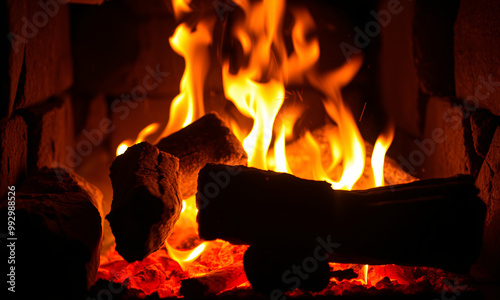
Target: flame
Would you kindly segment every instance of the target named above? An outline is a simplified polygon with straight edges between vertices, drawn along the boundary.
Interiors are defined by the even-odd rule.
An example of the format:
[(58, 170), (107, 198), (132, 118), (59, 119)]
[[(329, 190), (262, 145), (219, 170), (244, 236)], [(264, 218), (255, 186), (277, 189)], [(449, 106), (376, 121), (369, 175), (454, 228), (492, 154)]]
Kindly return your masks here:
[(374, 176), (375, 186), (379, 187), (384, 185), (384, 166), (385, 156), (387, 151), (391, 144), (394, 137), (394, 125), (390, 124), (387, 132), (383, 133), (378, 137), (374, 147), (371, 159), (371, 164)]
[(283, 123), (280, 131), (274, 145), (275, 161), (275, 166), (274, 170), (278, 172), (292, 173), (291, 172), (291, 171), (286, 158), (285, 142), (286, 128), (285, 124)]
[[(194, 26), (191, 26), (186, 23), (181, 23), (176, 29), (173, 35), (169, 40), (171, 46), (174, 51), (185, 59), (185, 69), (180, 84), (180, 93), (174, 99), (171, 105), (168, 124), (158, 139), (157, 142), (162, 138), (185, 127), (204, 115), (204, 104), (203, 91), (205, 79), (210, 63), (210, 56), (208, 47), (212, 42), (211, 34), (214, 24), (214, 19), (203, 19)], [(173, 1), (174, 8), (184, 1)]]
[(129, 147), (145, 140), (147, 136), (151, 135), (152, 134), (157, 131), (159, 127), (159, 123), (152, 123), (144, 128), (140, 131), (137, 137), (134, 141), (130, 140), (126, 140), (119, 144), (119, 145), (116, 150), (116, 156), (123, 154), (127, 149)]
[(176, 19), (180, 19), (183, 15), (188, 13), (192, 11), (189, 5), (191, 1), (189, 0), (172, 0), (173, 10), (174, 8), (174, 14), (176, 18)]
[(248, 165), (267, 170), (267, 156), (273, 133), (274, 122), (284, 100), (284, 85), (282, 72), (271, 58), (275, 56), (282, 57), (287, 53), (281, 35), (275, 34), (280, 31), (285, 5), (283, 0), (274, 1), (266, 0), (250, 4), (248, 1), (239, 1), (240, 6), (244, 9), (246, 16), (243, 22), (237, 23), (233, 32), (234, 36), (242, 46), (244, 54), (248, 56), (248, 65), (241, 67), (235, 75), (230, 72), (230, 59), (223, 61), (223, 84), (226, 97), (233, 102), (238, 110), (245, 116), (253, 119), (254, 123), (250, 132), (243, 141), (243, 146), (248, 155)]
[[(232, 40), (241, 46), (241, 55), (222, 57), (221, 62), (224, 95), (236, 108), (241, 115), (254, 121), (252, 126), (247, 128), (236, 121), (233, 117), (224, 115), (233, 132), (242, 143), (248, 157), (248, 165), (262, 169), (271, 169), (292, 174), (292, 170), (306, 169), (307, 179), (328, 181), (334, 189), (351, 190), (365, 171), (365, 143), (358, 128), (353, 114), (343, 101), (341, 91), (354, 77), (361, 67), (363, 60), (361, 56), (356, 56), (337, 69), (325, 72), (319, 70), (318, 63), (320, 52), (319, 40), (314, 34), (316, 27), (314, 19), (306, 9), (290, 8), (294, 20), (291, 36), (293, 51), (288, 55), (282, 31), (286, 0), (232, 0), (245, 14), (244, 18), (234, 20), (226, 33), (231, 35)], [(158, 140), (190, 124), (205, 113), (203, 94), (204, 84), (210, 63), (209, 47), (212, 43), (212, 34), (215, 24), (214, 19), (204, 16), (200, 19), (190, 18), (190, 23), (185, 22), (178, 25), (169, 41), (174, 51), (185, 59), (185, 69), (180, 84), (180, 93), (173, 99), (170, 109), (168, 122)], [(218, 246), (221, 252), (229, 243), (200, 241), (196, 220), (197, 211), (194, 196), (182, 201), (182, 212), (171, 236), (164, 242), (170, 257), (190, 276), (202, 273), (210, 252)], [(309, 84), (323, 95), (323, 104), (329, 118), (322, 137), (318, 136), (306, 129), (301, 137), (294, 137), (294, 127), (304, 108), (298, 106), (286, 107), (285, 100), (285, 85), (292, 84)], [(382, 186), (384, 158), (394, 136), (394, 130), (392, 126), (377, 139), (371, 160), (376, 186)], [(135, 141), (126, 140), (117, 148), (117, 156), (129, 146), (141, 141), (159, 128), (155, 122), (142, 130)], [(293, 164), (287, 145), (296, 138), (303, 150), (300, 155), (306, 157), (307, 162), (302, 165)], [(176, 20), (193, 13), (188, 0), (172, 0)], [(359, 272), (359, 282), (364, 278), (364, 284), (368, 285), (368, 265), (364, 265)], [(301, 93), (297, 96), (303, 101)]]
[(289, 78), (290, 82), (302, 82), (304, 73), (310, 70), (316, 63), (319, 58), (320, 53), (319, 42), (317, 38), (313, 38), (310, 42), (307, 37), (316, 27), (313, 19), (307, 10), (295, 8), (291, 10), (295, 21), (292, 31), (292, 41), (295, 51), (290, 56), (288, 60), (289, 72)]

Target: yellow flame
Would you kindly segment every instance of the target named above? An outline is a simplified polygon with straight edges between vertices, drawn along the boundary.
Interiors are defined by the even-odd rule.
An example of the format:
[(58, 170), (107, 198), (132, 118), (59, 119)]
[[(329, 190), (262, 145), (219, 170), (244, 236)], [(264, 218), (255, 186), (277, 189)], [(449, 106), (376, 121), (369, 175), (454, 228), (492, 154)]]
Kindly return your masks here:
[(368, 273), (369, 265), (364, 265), (363, 269), (364, 273), (364, 281), (365, 285), (368, 285)]
[(171, 105), (168, 124), (160, 136), (157, 141), (162, 138), (185, 127), (204, 115), (204, 104), (203, 91), (205, 79), (210, 63), (210, 56), (208, 47), (212, 42), (211, 34), (214, 24), (214, 19), (203, 19), (194, 26), (191, 26), (186, 23), (180, 24), (176, 29), (173, 35), (169, 40), (170, 44), (175, 52), (183, 57), (185, 61), (185, 69), (180, 84), (180, 93), (174, 99)]
[(172, 0), (173, 10), (174, 8), (174, 14), (176, 18), (177, 19), (181, 18), (181, 16), (192, 11), (189, 5), (191, 1), (189, 0)]
[(274, 145), (275, 163), (274, 171), (280, 172), (291, 173), (291, 171), (286, 158), (285, 144), (285, 140), (286, 128), (285, 124), (283, 123), (280, 131)]
[(157, 131), (159, 127), (159, 123), (152, 123), (144, 128), (140, 131), (137, 137), (134, 141), (130, 140), (126, 140), (119, 144), (119, 145), (116, 150), (116, 154), (117, 156), (123, 154), (127, 149), (129, 147), (138, 143), (143, 142), (146, 138), (148, 136), (152, 134)]
[(384, 166), (385, 156), (387, 151), (391, 144), (394, 137), (394, 126), (390, 123), (388, 130), (380, 135), (377, 139), (376, 143), (375, 143), (371, 159), (371, 164), (373, 172), (375, 182), (375, 186), (379, 187), (384, 185)]
[(238, 110), (245, 116), (253, 119), (254, 123), (250, 132), (243, 141), (243, 146), (248, 156), (248, 165), (267, 170), (267, 155), (272, 138), (275, 118), (284, 100), (284, 87), (282, 71), (271, 58), (276, 57), (284, 57), (286, 50), (280, 33), (285, 4), (283, 0), (272, 1), (252, 2), (242, 0), (237, 2), (244, 10), (246, 15), (243, 21), (236, 24), (232, 33), (242, 46), (244, 54), (248, 55), (248, 65), (240, 67), (236, 74), (230, 73), (230, 60), (223, 61), (223, 78), (224, 92), (227, 98), (233, 102)]
[(182, 269), (185, 270), (187, 269), (188, 265), (198, 258), (202, 253), (206, 246), (207, 242), (203, 242), (195, 248), (191, 250), (178, 250), (169, 245), (169, 243), (165, 243), (166, 247), (171, 258), (177, 262), (178, 262)]

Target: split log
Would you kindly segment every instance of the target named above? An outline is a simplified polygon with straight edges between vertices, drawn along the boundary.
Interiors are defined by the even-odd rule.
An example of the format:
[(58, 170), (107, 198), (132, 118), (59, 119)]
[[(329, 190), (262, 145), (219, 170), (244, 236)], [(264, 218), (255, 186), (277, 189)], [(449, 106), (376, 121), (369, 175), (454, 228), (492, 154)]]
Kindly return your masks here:
[(179, 160), (180, 170), (179, 168), (180, 175), (179, 182), (182, 196), (185, 200), (196, 193), (196, 182), (199, 170), (208, 163), (215, 163), (231, 165), (246, 165), (247, 161), (247, 156), (241, 144), (236, 137), (220, 118), (216, 113), (209, 113), (186, 127), (164, 138), (156, 145), (160, 150), (176, 156)]
[(287, 244), (291, 241), (302, 241), (318, 244), (317, 239), (322, 239), (327, 248), (334, 243), (341, 244), (328, 259), (333, 262), (367, 264), (392, 264), (436, 267), (458, 272), (467, 272), (477, 256), (480, 247), (485, 208), (477, 195), (478, 191), (471, 176), (463, 175), (451, 178), (422, 180), (406, 184), (356, 191), (333, 190), (328, 183), (302, 179), (292, 175), (239, 166), (235, 167), (209, 164), (200, 171), (197, 196), (199, 232), (201, 238), (208, 240), (221, 239), (238, 244)]
[(182, 296), (187, 297), (200, 297), (204, 296), (215, 295), (221, 292), (238, 286), (246, 281), (245, 271), (242, 263), (236, 263), (236, 264), (212, 271), (204, 275), (198, 276), (183, 280), (179, 291)]
[(74, 173), (60, 168), (42, 168), (32, 175), (16, 190), (10, 192), (8, 201), (3, 202), (0, 212), (10, 224), (7, 238), (2, 236), (2, 251), (9, 250), (4, 256), (6, 264), (5, 274), (10, 273), (7, 280), (14, 280), (13, 288), (20, 299), (84, 299), (88, 289), (93, 285), (99, 264), (102, 235), (101, 218), (99, 208), (102, 201), (102, 195), (99, 190)]
[(167, 153), (163, 152), (148, 142), (144, 142), (128, 148), (126, 152), (116, 158), (110, 169), (110, 176), (113, 188), (113, 199), (110, 212), (107, 217), (116, 240), (116, 250), (127, 262), (141, 260), (151, 253), (159, 249), (171, 232), (180, 215), (182, 206), (178, 183), (178, 172), (179, 164), (177, 158)]

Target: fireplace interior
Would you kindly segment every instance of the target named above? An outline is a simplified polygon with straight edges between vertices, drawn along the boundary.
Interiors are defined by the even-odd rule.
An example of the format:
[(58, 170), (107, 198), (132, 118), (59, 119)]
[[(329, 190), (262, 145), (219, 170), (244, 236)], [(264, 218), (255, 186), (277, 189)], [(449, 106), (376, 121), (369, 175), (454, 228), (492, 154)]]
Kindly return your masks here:
[(3, 294), (14, 299), (171, 299), (183, 298), (300, 299), (498, 299), (500, 295), (500, 57), (500, 2), (481, 0), (437, 1), (385, 0), (356, 1), (300, 0), (20, 0), (2, 4), (4, 47), (3, 103), (0, 111), (1, 241)]

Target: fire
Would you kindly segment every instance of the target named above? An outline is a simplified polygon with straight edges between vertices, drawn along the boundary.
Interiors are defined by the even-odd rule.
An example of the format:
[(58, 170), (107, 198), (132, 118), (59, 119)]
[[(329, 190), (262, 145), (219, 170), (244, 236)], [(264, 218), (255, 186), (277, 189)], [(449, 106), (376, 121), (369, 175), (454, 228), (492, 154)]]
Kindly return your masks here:
[[(212, 43), (211, 33), (213, 29), (214, 23), (214, 19), (201, 19), (195, 26), (191, 26), (186, 23), (181, 23), (176, 29), (173, 35), (169, 40), (171, 46), (174, 51), (185, 59), (185, 69), (180, 84), (180, 94), (175, 97), (171, 105), (168, 123), (158, 140), (185, 127), (204, 115), (204, 106), (203, 91), (205, 79), (210, 63), (208, 46)], [(185, 2), (181, 0), (173, 2), (174, 8), (180, 11), (186, 11)]]
[(374, 146), (373, 153), (371, 159), (371, 163), (375, 182), (375, 186), (379, 187), (384, 185), (384, 178), (383, 169), (385, 157), (387, 151), (389, 147), (392, 142), (394, 135), (394, 127), (391, 123), (387, 131), (379, 136)]
[[(366, 151), (365, 144), (352, 113), (342, 99), (341, 90), (355, 77), (363, 62), (361, 55), (354, 57), (338, 69), (327, 72), (319, 71), (318, 62), (321, 53), (318, 38), (314, 36), (315, 21), (306, 9), (290, 8), (294, 21), (291, 36), (293, 51), (288, 55), (282, 31), (285, 8), (285, 0), (265, 0), (261, 1), (233, 0), (246, 16), (234, 22), (228, 33), (241, 47), (242, 61), (222, 56), (221, 66), (224, 95), (244, 117), (252, 119), (252, 128), (244, 128), (230, 116), (225, 117), (233, 132), (242, 143), (247, 154), (249, 166), (289, 173), (299, 169), (309, 179), (328, 181), (336, 189), (351, 190), (364, 172)], [(210, 63), (209, 55), (216, 18), (204, 17), (194, 22), (179, 24), (169, 41), (174, 51), (185, 59), (185, 69), (180, 84), (180, 93), (172, 100), (168, 122), (159, 139), (187, 126), (205, 114), (203, 92), (205, 79)], [(194, 196), (184, 200), (181, 216), (174, 229), (173, 235), (164, 242), (169, 255), (190, 277), (210, 271), (206, 266), (207, 252), (217, 249), (221, 253), (230, 247), (237, 247), (222, 241), (207, 242), (199, 239), (196, 220), (197, 211)], [(324, 131), (325, 140), (320, 141), (311, 131), (305, 131), (301, 137), (293, 137), (293, 129), (304, 108), (297, 106), (289, 108), (284, 105), (287, 84), (309, 84), (323, 95), (323, 104), (329, 118)], [(384, 158), (394, 136), (394, 129), (392, 126), (377, 139), (371, 159), (371, 167), (375, 178), (373, 186), (384, 186), (383, 172)], [(153, 123), (141, 131), (135, 141), (126, 140), (117, 148), (117, 155), (123, 153), (127, 147), (143, 140), (158, 129), (159, 124)], [(288, 155), (289, 151), (287, 141), (302, 145), (301, 155), (307, 158), (307, 163), (296, 165)], [(172, 0), (176, 18), (192, 13), (187, 0)], [(368, 265), (364, 265), (360, 272), (365, 284), (369, 284)], [(232, 262), (233, 257), (223, 264)]]
[(150, 135), (154, 133), (158, 130), (160, 124), (156, 123), (152, 123), (140, 131), (137, 137), (134, 141), (130, 140), (126, 140), (121, 143), (120, 144), (117, 148), (116, 153), (117, 156), (123, 154), (127, 149), (129, 147), (143, 141)]
[[(285, 90), (282, 71), (273, 59), (273, 55), (284, 55), (286, 51), (281, 37), (277, 34), (281, 29), (284, 10), (284, 1), (265, 1), (252, 3), (245, 1), (240, 3), (246, 14), (245, 19), (235, 25), (233, 32), (234, 37), (239, 41), (242, 46), (244, 55), (248, 57), (248, 65), (241, 67), (235, 75), (229, 71), (231, 62), (228, 58), (222, 64), (224, 91), (227, 98), (232, 101), (240, 112), (247, 117), (252, 118), (254, 122), (250, 132), (243, 141), (243, 146), (248, 155), (248, 165), (267, 170), (267, 154), (271, 143), (275, 118), (283, 103)], [(279, 51), (272, 52), (273, 46)], [(284, 58), (279, 56), (277, 60)]]

